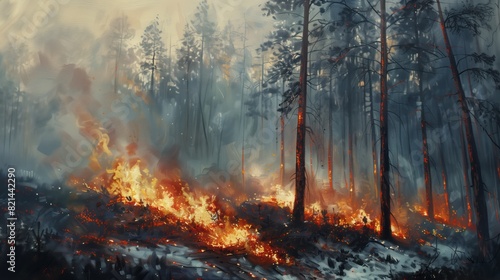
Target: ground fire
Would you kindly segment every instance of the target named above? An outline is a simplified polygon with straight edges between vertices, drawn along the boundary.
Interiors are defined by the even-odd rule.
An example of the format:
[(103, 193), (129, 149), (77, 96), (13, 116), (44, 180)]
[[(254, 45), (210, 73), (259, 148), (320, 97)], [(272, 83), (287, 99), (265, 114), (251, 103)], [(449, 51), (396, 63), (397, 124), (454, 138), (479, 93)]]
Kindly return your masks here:
[(5, 37), (0, 46), (0, 279), (100, 280), (243, 279), (500, 279), (500, 86), (498, 30), (500, 11), (492, 1), (361, 0), (151, 1), (121, 1), (75, 0), (69, 1), (3, 1), (0, 33)]

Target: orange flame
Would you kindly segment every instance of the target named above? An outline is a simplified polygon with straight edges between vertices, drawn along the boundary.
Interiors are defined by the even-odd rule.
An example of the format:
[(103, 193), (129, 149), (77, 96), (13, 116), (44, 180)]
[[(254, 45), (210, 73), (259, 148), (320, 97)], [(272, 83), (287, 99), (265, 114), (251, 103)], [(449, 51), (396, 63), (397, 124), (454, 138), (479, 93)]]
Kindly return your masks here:
[[(243, 248), (254, 256), (273, 263), (282, 263), (287, 262), (278, 257), (278, 252), (268, 244), (259, 240), (259, 231), (242, 219), (237, 222), (231, 220), (218, 206), (215, 196), (203, 194), (201, 195), (191, 192), (188, 185), (183, 185), (181, 181), (177, 179), (176, 184), (165, 185), (166, 180), (160, 181), (138, 160), (130, 164), (119, 159), (115, 164), (114, 168), (106, 171), (107, 175), (111, 176), (110, 181), (105, 187), (109, 193), (115, 194), (125, 203), (133, 203), (137, 205), (145, 205), (154, 208), (178, 221), (179, 225), (192, 225), (200, 229), (196, 236), (210, 247), (223, 249), (232, 248)], [(96, 181), (89, 183), (89, 187), (99, 192), (99, 185)]]

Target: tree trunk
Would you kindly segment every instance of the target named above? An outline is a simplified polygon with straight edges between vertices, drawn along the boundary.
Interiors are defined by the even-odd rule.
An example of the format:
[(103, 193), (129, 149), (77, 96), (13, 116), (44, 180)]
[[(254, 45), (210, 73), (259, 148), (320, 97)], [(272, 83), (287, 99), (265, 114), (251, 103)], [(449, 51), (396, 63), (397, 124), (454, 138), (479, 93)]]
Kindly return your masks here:
[[(423, 146), (423, 150), (424, 178), (426, 194), (426, 208), (428, 217), (432, 220), (434, 219), (434, 211), (433, 200), (431, 176), (430, 161), (428, 150), (427, 133), (427, 126), (425, 118), (424, 107), (422, 103), (421, 116), (421, 126)], [(423, 96), (423, 94), (420, 95)]]
[[(449, 222), (451, 222), (452, 218), (452, 213), (450, 204), (449, 199), (449, 191), (447, 182), (448, 180), (448, 175), (446, 166), (446, 162), (444, 154), (445, 144), (444, 146), (442, 142), (440, 145), (439, 152), (441, 168), (441, 174), (443, 187), (443, 191), (445, 200), (446, 214)], [(438, 122), (439, 127), (444, 127), (444, 125), (442, 119), (442, 113), (438, 112)]]
[(220, 158), (222, 142), (224, 126), (224, 122), (222, 122), (221, 129), (219, 136), (218, 146), (217, 153), (217, 167), (220, 168)]
[(205, 144), (204, 147), (206, 148), (202, 150), (203, 155), (207, 152), (208, 148), (208, 139), (205, 122), (204, 113), (204, 106), (205, 102), (202, 102), (202, 95), (204, 67), (204, 51), (205, 37), (202, 33), (202, 37), (200, 53), (199, 85), (198, 90), (198, 104), (199, 112), (198, 112), (200, 117), (199, 121), (202, 127)]
[(500, 186), (498, 183), (500, 180), (500, 154), (497, 148), (496, 170), (496, 173), (498, 181), (497, 179), (496, 182), (496, 188), (497, 192), (496, 195), (497, 201), (497, 205), (500, 209)]
[(150, 96), (152, 100), (151, 101), (153, 100), (154, 96), (154, 80), (155, 62), (155, 57), (156, 53), (157, 52), (153, 51), (152, 63), (151, 68), (150, 86)]
[(118, 77), (117, 79), (118, 75), (118, 56), (119, 56), (117, 52), (117, 57), (115, 59), (114, 80), (114, 89), (113, 89), (115, 94), (117, 94), (117, 89)]
[(490, 244), (488, 214), (484, 189), (484, 182), (482, 178), (480, 164), (471, 119), (469, 114), (469, 110), (464, 90), (461, 81), (451, 44), (449, 40), (443, 17), (440, 1), (436, 1), (438, 7), (441, 29), (443, 34), (443, 38), (446, 46), (446, 50), (449, 60), (454, 82), (457, 92), (459, 101), (462, 111), (462, 120), (465, 126), (467, 143), (467, 147), (471, 169), (472, 184), (474, 192), (474, 206), (476, 210), (476, 223), (479, 246), (481, 252), (486, 259), (490, 252)]
[(281, 185), (284, 186), (286, 181), (285, 176), (285, 149), (284, 138), (285, 140), (284, 132), (285, 122), (283, 114), (281, 114), (280, 119), (280, 129), (281, 133), (280, 138), (280, 171)]
[[(280, 133), (281, 131), (280, 140), (280, 173), (281, 185), (284, 186), (285, 184), (285, 146), (284, 142), (285, 138), (284, 132), (285, 124), (284, 114), (282, 113), (280, 116)], [(283, 77), (282, 86), (283, 91), (285, 87), (285, 80)]]
[(426, 199), (426, 208), (428, 217), (432, 220), (434, 219), (434, 212), (433, 195), (430, 162), (427, 138), (427, 122), (425, 117), (426, 115), (425, 113), (426, 101), (423, 89), (422, 74), (423, 76), (423, 66), (421, 61), (419, 32), (417, 22), (417, 16), (414, 12), (414, 22), (415, 42), (418, 49), (417, 57), (418, 61), (418, 69), (416, 73), (418, 82), (419, 94), (421, 102), (421, 121), (422, 143), (424, 174), (425, 191)]
[(241, 95), (240, 116), (240, 120), (242, 137), (241, 156), (241, 167), (242, 185), (242, 189), (245, 190), (245, 128), (244, 130), (245, 124), (245, 115), (243, 111), (244, 107), (244, 94), (245, 78), (246, 68), (245, 70), (246, 64), (246, 57), (245, 53), (246, 47), (246, 21), (245, 23), (245, 29), (243, 41), (243, 67), (240, 75), (241, 83)]
[(261, 135), (263, 133), (264, 123), (264, 114), (265, 108), (264, 101), (265, 103), (264, 96), (264, 95), (262, 91), (263, 87), (264, 79), (264, 53), (262, 53), (261, 56), (261, 75), (259, 83), (260, 99), (260, 123), (261, 123), (260, 127), (260, 131)]
[(121, 58), (121, 54), (123, 42), (123, 33), (121, 33), (120, 36), (120, 42), (118, 48), (116, 52), (115, 62), (114, 81), (114, 93), (117, 94), (118, 88), (118, 74), (119, 62)]
[(3, 125), (4, 130), (3, 149), (3, 153), (2, 153), (4, 158), (8, 158), (7, 155), (7, 143), (8, 125), (7, 127), (8, 119), (8, 104), (7, 104), (9, 100), (8, 97), (8, 93), (10, 90), (10, 88), (5, 89), (7, 90), (2, 91), (3, 95), (3, 98), (2, 96), (4, 106), (3, 113), (4, 124)]
[(308, 35), (309, 13), (310, 5), (309, 0), (303, 0), (304, 7), (303, 30), (302, 35), (301, 58), (299, 84), (300, 82), (300, 91), (298, 101), (297, 129), (296, 150), (295, 199), (294, 201), (293, 216), (294, 223), (299, 224), (303, 223), (304, 219), (304, 208), (306, 177), (305, 162), (305, 150), (306, 128), (306, 118), (307, 84), (308, 79), (307, 75), (308, 49)]
[(332, 71), (330, 71), (329, 90), (329, 99), (328, 120), (328, 133), (329, 131), (328, 140), (328, 171), (329, 189), (334, 190), (333, 183), (333, 126), (333, 118), (332, 114), (333, 100), (333, 95), (332, 80), (333, 78)]
[(468, 227), (471, 228), (473, 223), (473, 216), (472, 201), (470, 191), (469, 169), (468, 159), (467, 158), (467, 151), (465, 138), (463, 126), (463, 122), (460, 120), (461, 124), (460, 125), (460, 130), (461, 150), (462, 164), (464, 184), (466, 196), (466, 210)]
[(452, 213), (449, 198), (449, 191), (447, 181), (447, 171), (446, 164), (443, 151), (444, 147), (442, 146), (441, 145), (440, 152), (441, 172), (443, 188), (444, 195), (445, 201), (445, 205), (447, 212), (448, 221), (451, 222), (452, 218)]
[[(353, 110), (354, 96), (351, 91), (351, 93), (348, 98), (349, 102), (348, 107), (348, 149), (349, 173), (349, 193), (350, 197), (351, 207), (356, 208), (355, 204), (356, 202), (356, 192), (355, 188), (354, 179), (353, 144), (353, 139), (354, 135), (353, 128)], [(352, 80), (348, 79), (348, 84)]]
[(375, 126), (374, 109), (373, 91), (372, 80), (372, 75), (370, 67), (368, 70), (368, 76), (370, 103), (370, 116), (371, 138), (372, 151), (373, 169), (375, 195), (375, 198), (377, 198), (379, 194), (378, 191), (379, 180), (378, 171), (378, 166), (377, 147), (376, 142), (377, 142)]
[(381, 145), (380, 156), (380, 182), (381, 194), (380, 198), (381, 204), (381, 217), (380, 221), (381, 225), (381, 230), (380, 235), (382, 239), (392, 239), (391, 220), (391, 214), (390, 177), (389, 179), (390, 169), (388, 140), (388, 98), (387, 75), (387, 66), (388, 60), (386, 30), (387, 29), (386, 16), (386, 0), (381, 0), (380, 4), (381, 24), (380, 22), (381, 36), (381, 58), (380, 81), (381, 100), (380, 103), (380, 141)]
[(313, 189), (315, 186), (315, 175), (313, 167), (313, 161), (314, 153), (313, 149), (314, 149), (312, 137), (309, 137), (309, 170), (306, 176), (308, 180), (307, 183), (306, 183), (309, 188), (309, 193), (312, 187)]
[[(190, 122), (190, 114), (191, 108), (190, 104), (191, 102), (190, 98), (189, 85), (190, 78), (191, 64), (190, 60), (188, 60), (186, 68), (186, 113), (187, 117), (186, 117), (185, 138), (185, 142), (186, 144), (187, 142), (189, 147), (191, 143), (190, 135), (190, 131), (189, 129), (191, 125)], [(189, 58), (191, 54), (189, 46), (187, 46), (187, 57)]]

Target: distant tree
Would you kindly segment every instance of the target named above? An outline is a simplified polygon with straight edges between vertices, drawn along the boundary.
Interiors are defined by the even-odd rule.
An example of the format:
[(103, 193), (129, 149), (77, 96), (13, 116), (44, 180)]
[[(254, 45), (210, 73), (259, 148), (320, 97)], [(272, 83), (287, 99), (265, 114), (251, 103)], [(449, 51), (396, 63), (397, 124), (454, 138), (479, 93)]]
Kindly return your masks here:
[(160, 68), (160, 72), (159, 93), (160, 101), (167, 100), (171, 101), (171, 100), (176, 98), (179, 93), (178, 82), (177, 78), (175, 74), (174, 67), (172, 64), (173, 60), (172, 49), (171, 43), (168, 49), (169, 54), (164, 63), (164, 67)]
[(191, 124), (192, 104), (192, 98), (191, 94), (192, 88), (191, 82), (195, 77), (198, 72), (200, 59), (199, 58), (199, 47), (194, 36), (194, 33), (188, 25), (186, 25), (184, 31), (183, 37), (181, 39), (181, 47), (177, 51), (177, 55), (178, 59), (177, 64), (179, 73), (178, 78), (183, 85), (180, 91), (181, 93), (181, 97), (184, 96), (186, 105), (185, 130), (186, 141), (190, 141), (190, 137), (189, 128)]
[[(210, 69), (211, 75), (213, 72), (213, 62), (212, 58), (215, 56), (217, 43), (217, 28), (215, 22), (209, 18), (209, 6), (207, 0), (202, 0), (197, 7), (194, 17), (194, 19), (190, 22), (194, 32), (200, 36), (199, 41), (200, 54), (199, 57), (199, 71), (198, 100), (197, 104), (198, 106), (196, 124), (196, 131), (203, 131), (204, 147), (205, 153), (208, 149), (208, 137), (204, 111), (205, 106), (204, 102), (206, 95), (203, 94), (203, 90), (208, 90), (208, 84), (211, 83), (211, 79), (206, 79), (207, 69)], [(195, 147), (199, 148), (203, 147), (200, 137), (195, 138), (196, 143)], [(209, 63), (209, 67), (205, 66), (205, 61), (208, 57)]]
[(118, 80), (122, 57), (128, 48), (128, 44), (130, 40), (134, 37), (135, 31), (131, 27), (127, 17), (123, 15), (119, 17), (114, 19), (110, 24), (110, 30), (107, 31), (105, 35), (108, 39), (107, 42), (110, 54), (114, 57), (114, 83), (113, 85), (114, 93), (117, 93), (118, 84)]
[(12, 121), (13, 119), (12, 114), (14, 106), (13, 107), (15, 92), (15, 85), (8, 76), (5, 70), (4, 63), (4, 57), (0, 54), (0, 104), (3, 108), (0, 114), (0, 119), (3, 119), (2, 123), (3, 127), (2, 131), (3, 141), (3, 151), (2, 155), (6, 158), (11, 147), (10, 144), (10, 140), (8, 140), (12, 138)]
[(165, 48), (163, 40), (161, 36), (162, 32), (160, 28), (159, 18), (156, 17), (151, 24), (146, 27), (141, 38), (140, 46), (142, 50), (145, 57), (145, 60), (141, 63), (141, 67), (145, 74), (149, 72), (149, 92), (151, 101), (155, 100), (156, 96), (155, 87), (155, 72), (164, 61), (165, 59)]

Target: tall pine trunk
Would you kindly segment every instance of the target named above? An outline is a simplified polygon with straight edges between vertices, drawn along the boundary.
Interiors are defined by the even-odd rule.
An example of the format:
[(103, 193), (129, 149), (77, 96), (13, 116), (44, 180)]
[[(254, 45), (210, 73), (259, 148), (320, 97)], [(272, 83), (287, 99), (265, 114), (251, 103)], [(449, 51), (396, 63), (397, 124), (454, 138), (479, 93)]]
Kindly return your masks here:
[[(200, 67), (199, 71), (198, 102), (198, 109), (199, 119), (197, 119), (198, 125), (201, 125), (203, 133), (204, 141), (204, 149), (202, 149), (202, 155), (206, 153), (208, 149), (208, 138), (206, 128), (204, 113), (204, 102), (202, 102), (202, 97), (204, 70), (204, 53), (205, 37), (204, 33), (202, 33), (200, 53)], [(201, 146), (201, 142), (194, 142), (197, 143), (197, 147)]]
[(305, 158), (306, 121), (307, 81), (308, 47), (308, 30), (310, 5), (309, 0), (303, 0), (304, 10), (303, 26), (302, 39), (301, 54), (300, 77), (299, 75), (300, 91), (298, 101), (297, 129), (296, 150), (296, 163), (295, 186), (295, 195), (293, 213), (293, 221), (298, 224), (304, 222), (304, 206), (306, 181)]
[[(285, 142), (284, 144), (285, 138), (284, 132), (285, 130), (285, 122), (284, 115), (283, 112), (280, 116), (280, 174), (281, 186), (284, 186), (285, 184)], [(285, 85), (285, 78), (283, 78), (282, 83), (282, 88), (284, 91)]]
[(156, 51), (153, 51), (152, 63), (151, 68), (150, 86), (150, 97), (152, 98), (151, 102), (153, 100), (154, 96), (154, 79), (155, 63), (155, 59)]
[[(441, 170), (441, 175), (443, 187), (443, 192), (445, 201), (446, 213), (449, 222), (450, 221), (452, 220), (452, 214), (451, 207), (449, 199), (449, 195), (450, 193), (448, 187), (449, 187), (447, 182), (448, 180), (448, 175), (445, 157), (444, 152), (445, 144), (444, 146), (442, 142), (440, 145), (439, 151)], [(438, 126), (440, 127), (444, 127), (443, 121), (441, 116), (443, 115), (440, 111), (438, 114)]]
[(388, 56), (386, 30), (387, 32), (386, 11), (386, 0), (381, 0), (380, 5), (381, 23), (380, 21), (381, 45), (381, 53), (380, 86), (381, 95), (380, 106), (380, 156), (380, 184), (381, 220), (380, 218), (381, 228), (380, 235), (382, 239), (392, 239), (391, 220), (391, 215), (390, 176), (390, 169), (388, 140), (388, 98), (387, 75), (387, 70)]
[[(189, 59), (187, 62), (185, 75), (186, 83), (186, 120), (184, 134), (184, 142), (188, 144), (187, 146), (189, 147), (191, 146), (191, 142), (190, 135), (191, 135), (190, 130), (191, 125), (190, 120), (191, 105), (190, 90), (190, 80), (191, 66), (191, 62)], [(187, 47), (187, 57), (190, 57), (191, 53), (190, 47), (188, 45)]]
[(423, 67), (421, 59), (420, 46), (420, 40), (416, 12), (413, 17), (414, 21), (415, 42), (418, 49), (417, 57), (418, 61), (418, 68), (417, 73), (418, 86), (419, 94), (421, 102), (421, 121), (422, 143), (423, 160), (424, 172), (425, 194), (426, 208), (428, 217), (432, 220), (434, 219), (434, 209), (433, 200), (432, 181), (431, 174), (430, 161), (427, 138), (427, 124), (425, 111), (426, 103), (423, 87), (422, 74), (423, 76)]
[(484, 182), (482, 178), (480, 163), (471, 120), (468, 106), (465, 94), (451, 44), (448, 36), (441, 7), (440, 0), (436, 0), (437, 3), (441, 29), (446, 48), (447, 55), (449, 60), (455, 87), (457, 91), (458, 100), (462, 110), (462, 120), (465, 126), (467, 144), (467, 148), (471, 169), (472, 185), (474, 193), (474, 207), (476, 210), (476, 219), (477, 235), (479, 243), (479, 247), (483, 257), (488, 257), (490, 250), (490, 244), (488, 214), (484, 189)]
[(379, 194), (378, 189), (379, 181), (378, 170), (377, 143), (375, 122), (374, 107), (374, 101), (373, 94), (372, 77), (371, 68), (369, 67), (368, 71), (368, 75), (370, 106), (370, 117), (371, 137), (372, 155), (373, 165), (372, 163), (374, 180), (375, 197), (378, 197)]
[[(351, 207), (355, 208), (356, 199), (356, 193), (354, 181), (354, 171), (353, 140), (354, 135), (353, 126), (353, 109), (354, 97), (352, 93), (348, 96), (348, 103), (349, 101), (348, 108), (348, 157), (349, 165), (348, 163), (349, 169), (349, 193), (350, 197)], [(351, 81), (350, 79), (346, 82), (350, 83)]]
[(469, 171), (469, 166), (467, 156), (467, 152), (466, 143), (463, 126), (463, 122), (460, 120), (461, 124), (460, 125), (460, 133), (461, 147), (462, 169), (463, 177), (464, 181), (464, 185), (466, 197), (466, 205), (467, 223), (469, 228), (472, 227), (473, 221), (473, 214), (471, 194), (470, 187)]
[(329, 132), (328, 139), (328, 171), (329, 189), (334, 190), (333, 183), (333, 126), (333, 117), (332, 113), (333, 101), (333, 95), (332, 80), (333, 78), (332, 71), (330, 71), (329, 90), (329, 98), (328, 121), (328, 134)]
[(244, 100), (245, 78), (245, 74), (246, 58), (245, 54), (246, 42), (246, 27), (245, 30), (245, 35), (243, 45), (243, 68), (241, 74), (241, 94), (240, 117), (240, 121), (241, 127), (240, 127), (242, 135), (241, 154), (241, 171), (242, 185), (242, 189), (245, 190), (245, 123), (244, 104)]
[(122, 47), (123, 43), (123, 38), (121, 33), (120, 38), (120, 42), (116, 51), (115, 63), (114, 76), (114, 93), (117, 94), (118, 88), (118, 76), (119, 66), (119, 62), (121, 58)]

